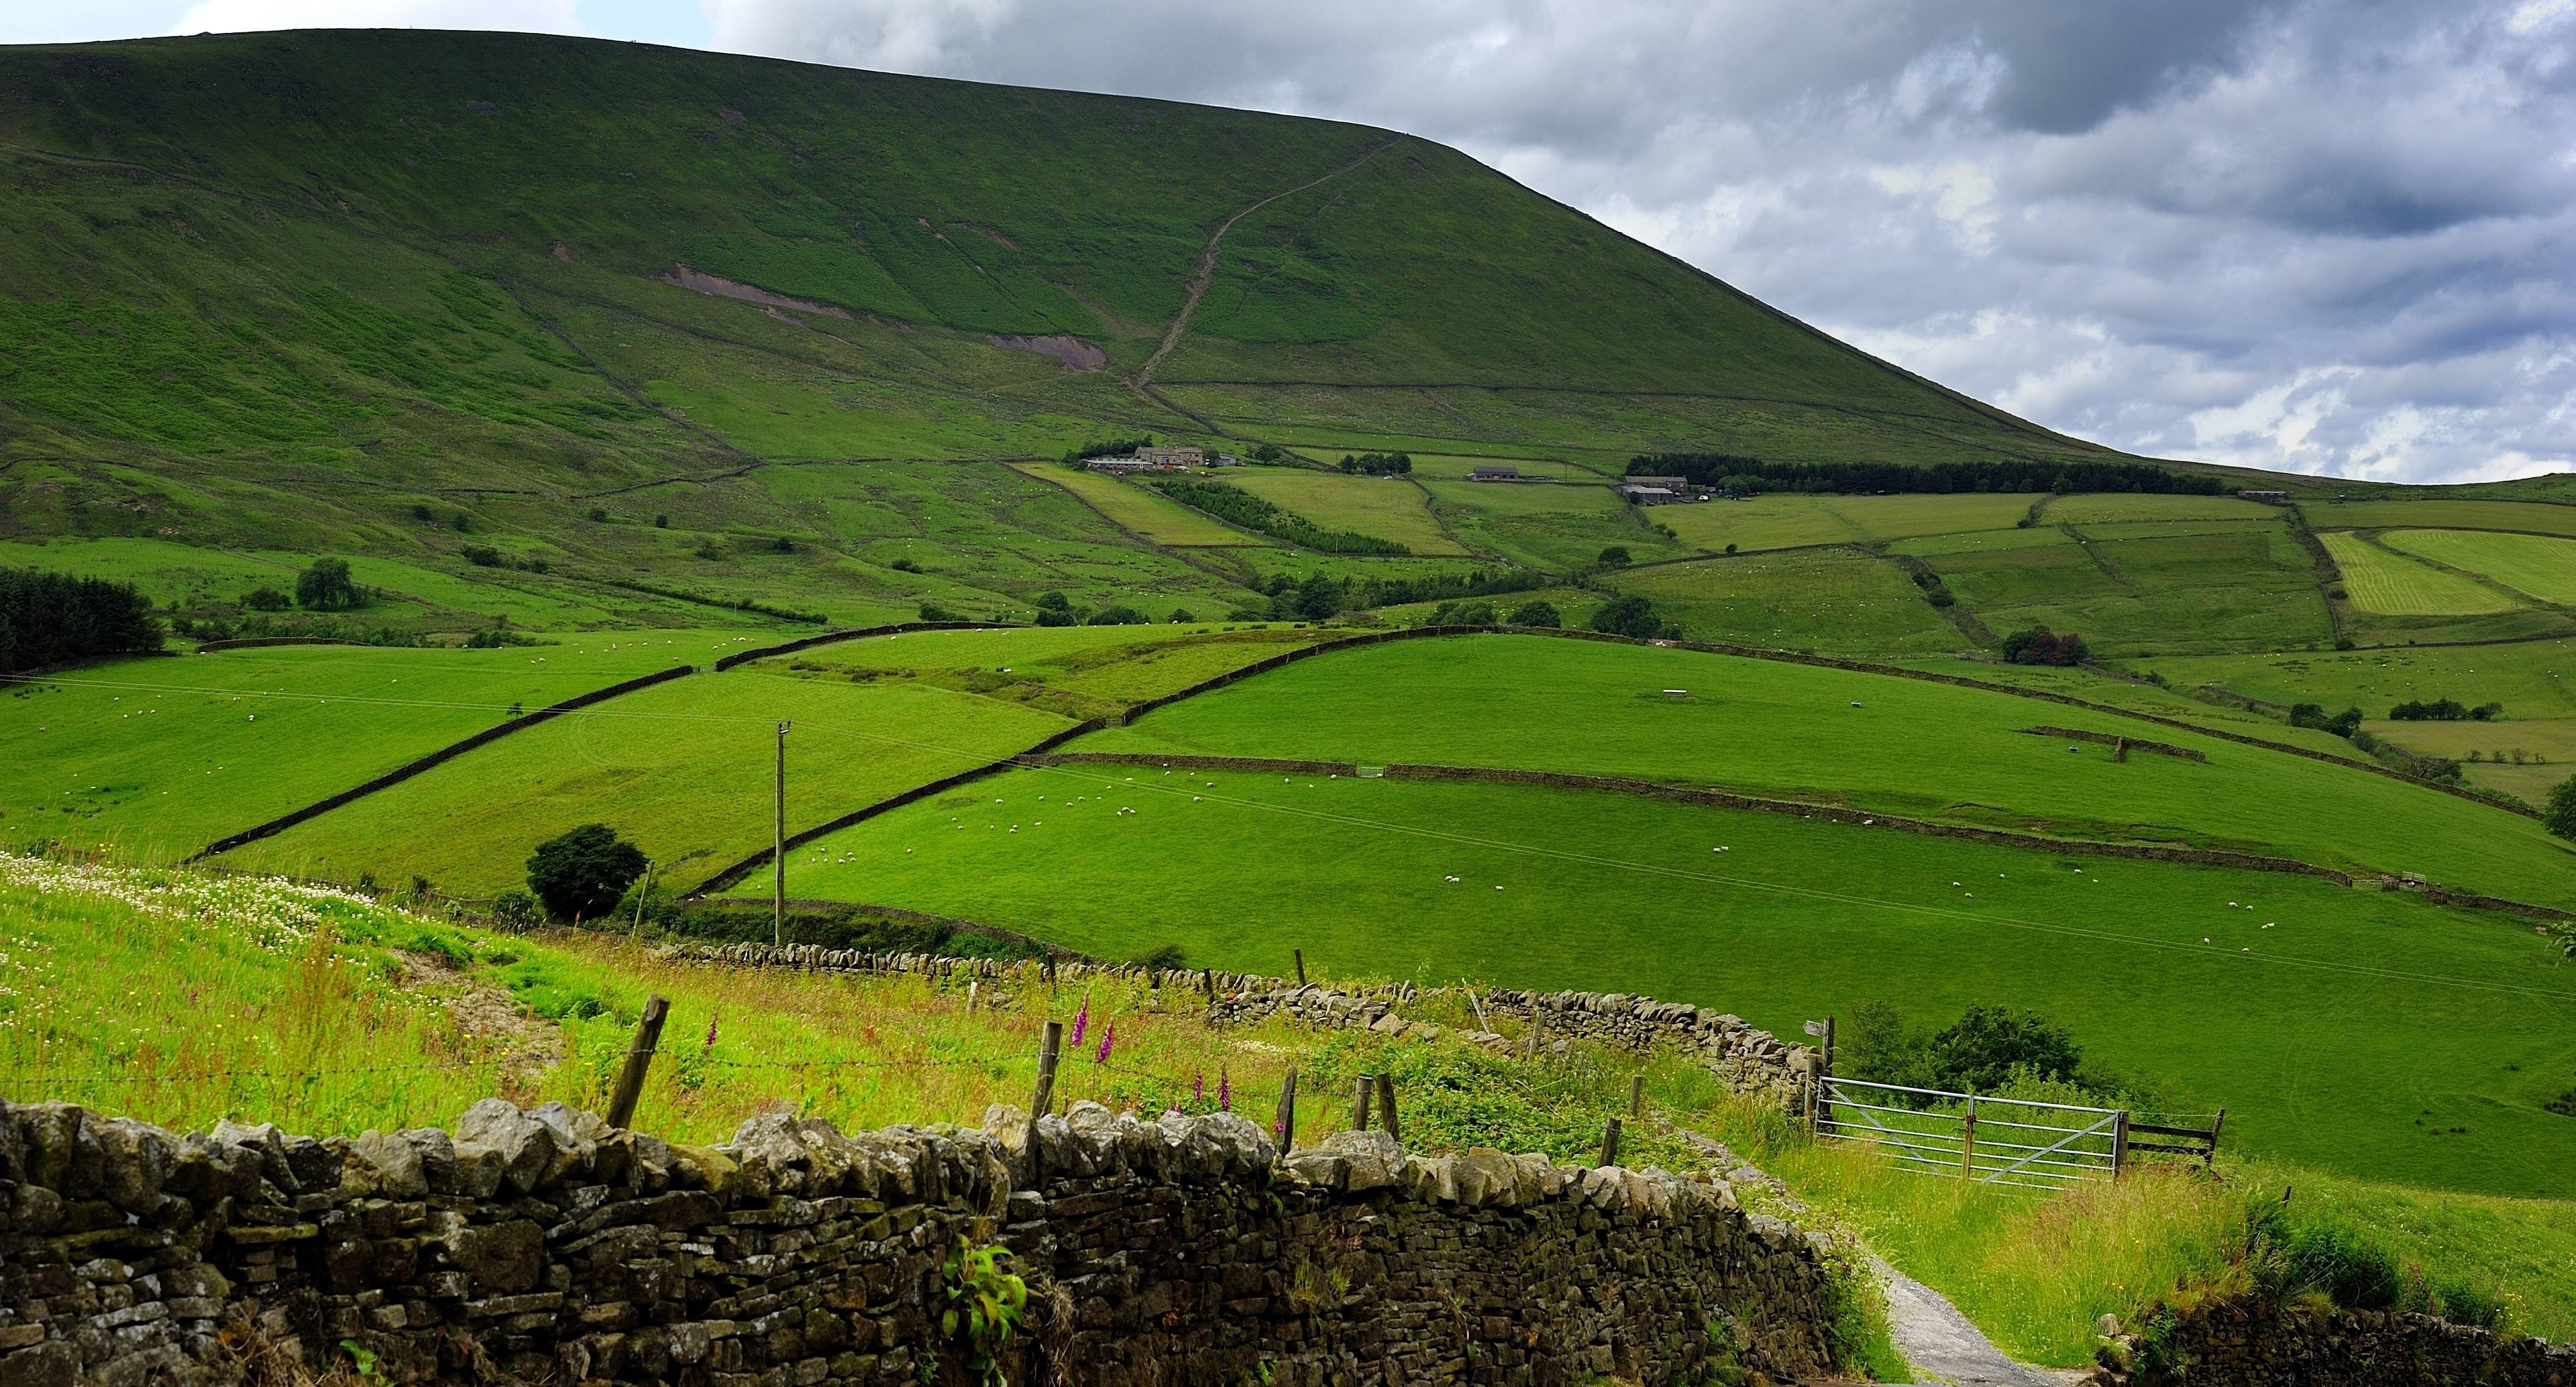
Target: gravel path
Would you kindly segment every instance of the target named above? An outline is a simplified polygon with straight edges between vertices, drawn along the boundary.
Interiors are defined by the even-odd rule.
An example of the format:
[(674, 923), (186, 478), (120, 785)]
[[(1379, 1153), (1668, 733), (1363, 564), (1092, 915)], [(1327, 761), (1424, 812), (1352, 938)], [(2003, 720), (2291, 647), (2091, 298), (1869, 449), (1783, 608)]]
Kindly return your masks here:
[(1893, 1340), (1921, 1382), (1958, 1384), (1962, 1387), (2058, 1387), (2081, 1374), (2060, 1375), (2014, 1363), (1996, 1347), (1944, 1297), (1879, 1260), (1874, 1264), (1887, 1289)]

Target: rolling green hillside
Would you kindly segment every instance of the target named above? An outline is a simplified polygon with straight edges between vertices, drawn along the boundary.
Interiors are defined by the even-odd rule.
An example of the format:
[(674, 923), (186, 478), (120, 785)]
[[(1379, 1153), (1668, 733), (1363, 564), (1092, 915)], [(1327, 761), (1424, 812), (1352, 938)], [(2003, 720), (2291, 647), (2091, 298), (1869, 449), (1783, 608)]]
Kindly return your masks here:
[[(1239, 583), (1242, 568), (1161, 548), (1210, 541), (1001, 471), (809, 464), (1050, 457), (1089, 438), (1151, 434), (1241, 448), (1262, 441), (1512, 455), (1588, 451), (1606, 471), (1641, 449), (1726, 448), (1816, 458), (2106, 457), (1859, 354), (1442, 146), (1360, 126), (1139, 100), (994, 87), (583, 40), (387, 31), (320, 32), (0, 50), (0, 251), (0, 538), (123, 534), (242, 549), (369, 554), (453, 569), (463, 543), (498, 544), (577, 583), (645, 575), (723, 596), (746, 585), (842, 619), (877, 619), (927, 600), (1010, 604), (1051, 586), (1159, 597)], [(1040, 558), (1083, 552), (1095, 571), (1034, 573), (1010, 564), (943, 586), (891, 567), (913, 539)], [(1590, 549), (1502, 539), (1478, 552), (1565, 568)], [(1458, 552), (1419, 503), (1407, 521), (1427, 553)], [(942, 532), (940, 511), (965, 500), (972, 533)], [(782, 534), (805, 546), (793, 560), (753, 558)]]

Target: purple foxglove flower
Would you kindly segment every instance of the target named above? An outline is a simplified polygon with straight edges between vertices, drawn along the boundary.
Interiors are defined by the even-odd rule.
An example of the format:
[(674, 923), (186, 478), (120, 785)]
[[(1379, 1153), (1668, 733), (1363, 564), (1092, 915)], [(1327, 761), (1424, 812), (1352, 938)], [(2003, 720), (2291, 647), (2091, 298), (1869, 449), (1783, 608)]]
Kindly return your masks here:
[(1203, 1071), (1199, 1071), (1194, 1077), (1193, 1102), (1203, 1104), (1206, 1098), (1206, 1090)]
[(1219, 1105), (1221, 1110), (1231, 1111), (1230, 1073), (1221, 1069), (1219, 1096)]
[(1074, 1021), (1069, 1043), (1076, 1046), (1081, 1044), (1087, 1029), (1088, 1017), (1088, 999), (1086, 995)]
[(1105, 1025), (1095, 1056), (1096, 1063), (1105, 1064), (1109, 1061), (1114, 1043), (1115, 1032), (1114, 1021)]

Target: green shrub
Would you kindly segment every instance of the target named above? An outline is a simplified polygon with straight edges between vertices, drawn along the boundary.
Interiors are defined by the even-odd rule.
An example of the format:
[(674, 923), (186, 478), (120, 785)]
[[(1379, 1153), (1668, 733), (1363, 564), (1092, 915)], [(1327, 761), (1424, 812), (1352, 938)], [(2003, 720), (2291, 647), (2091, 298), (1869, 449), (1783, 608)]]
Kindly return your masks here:
[(245, 596), (242, 606), (257, 611), (282, 611), (290, 606), (292, 600), (284, 593), (270, 586), (262, 585)]
[(1656, 613), (1651, 600), (1636, 594), (1625, 594), (1612, 599), (1594, 614), (1588, 628), (1598, 632), (1644, 639), (1668, 637), (1673, 633)]
[(1560, 614), (1551, 602), (1541, 599), (1525, 604), (1512, 612), (1509, 619), (1510, 623), (1517, 626), (1551, 628), (1561, 627), (1564, 623)]
[(575, 828), (539, 846), (527, 861), (528, 887), (553, 917), (565, 920), (598, 919), (612, 911), (628, 887), (645, 869), (646, 859), (639, 849), (623, 841), (605, 824), (589, 823)]

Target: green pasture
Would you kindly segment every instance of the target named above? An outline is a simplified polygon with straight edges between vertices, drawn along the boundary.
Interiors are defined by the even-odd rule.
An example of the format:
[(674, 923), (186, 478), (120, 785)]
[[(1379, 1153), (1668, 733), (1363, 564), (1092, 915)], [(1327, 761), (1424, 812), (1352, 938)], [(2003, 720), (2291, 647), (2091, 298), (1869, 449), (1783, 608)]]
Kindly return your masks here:
[(1574, 572), (1593, 565), (1602, 551), (1612, 547), (1626, 548), (1634, 561), (1649, 562), (1686, 556), (1695, 551), (1652, 526), (1672, 508), (1641, 510), (1624, 504), (1606, 484), (1496, 483), (1433, 480), (1423, 484), (1432, 496), (1433, 509), (1449, 532), (1474, 549), (1547, 571)]
[(2358, 609), (2384, 615), (2473, 615), (2511, 610), (2520, 605), (2504, 594), (2464, 576), (2392, 552), (2355, 532), (2321, 532), (2319, 537), (2335, 561), (2350, 601)]
[(1852, 548), (1836, 548), (1792, 552), (1741, 554), (1657, 566), (1608, 575), (1603, 581), (1616, 591), (1646, 596), (1690, 638), (1790, 649), (1823, 650), (1841, 654), (1921, 654), (1958, 650), (1968, 639), (1925, 600), (1914, 584), (1892, 565)]
[(1927, 558), (1958, 555), (1972, 556), (2027, 549), (2047, 549), (2073, 545), (2077, 542), (2065, 531), (2053, 525), (2036, 526), (1923, 536), (1891, 543), (1891, 551)]
[(1402, 544), (1416, 554), (1455, 557), (1469, 552), (1441, 529), (1438, 519), (1432, 515), (1424, 489), (1401, 477), (1373, 477), (1295, 469), (1262, 467), (1225, 473), (1222, 480), (1307, 519), (1326, 531), (1347, 530)]
[(1173, 693), (1242, 666), (1345, 633), (1310, 627), (1256, 625), (1241, 628), (1200, 626), (1023, 628), (1010, 630), (906, 633), (842, 643), (757, 663), (755, 669), (882, 686), (914, 682), (1041, 709), (1075, 720), (1117, 715), (1137, 702)]
[(2510, 588), (2546, 602), (2576, 605), (2576, 539), (2468, 530), (2398, 530), (2382, 534), (2381, 541), (2398, 550), (2483, 575)]
[(1998, 633), (2035, 624), (2083, 635), (2097, 655), (2117, 657), (2163, 651), (2258, 650), (2330, 643), (2333, 634), (2324, 597), (2316, 586), (2311, 557), (2280, 525), (2242, 532), (2091, 541), (2074, 535), (2064, 544), (2032, 542), (1984, 546), (1938, 545), (1922, 556), (1946, 581), (1956, 598)]
[(184, 856), (214, 840), (333, 794), (512, 716), (630, 677), (685, 663), (703, 667), (736, 643), (730, 633), (656, 631), (567, 636), (545, 645), (487, 650), (288, 646), (108, 663), (0, 688), (0, 844), (112, 845), (147, 860)]
[[(2162, 843), (2292, 856), (2339, 869), (2418, 873), (2438, 883), (2516, 899), (2576, 906), (2576, 854), (2528, 818), (2358, 769), (2196, 736), (2111, 714), (1919, 680), (1683, 650), (1503, 635), (1404, 642), (1329, 654), (1172, 706), (1076, 742), (1074, 750), (1167, 752), (1510, 767), (1627, 776), (1724, 788), (2074, 837)], [(2115, 763), (2110, 748), (2024, 733), (2032, 725), (2053, 725), (2172, 743), (2206, 752), (2206, 763), (2143, 753)]]
[(2232, 1143), (2331, 1169), (2504, 1194), (2563, 1191), (2576, 1176), (2576, 1145), (2542, 1104), (2576, 1080), (2576, 980), (2526, 927), (2306, 878), (2043, 854), (1776, 815), (1698, 809), (1601, 793), (1344, 777), (1217, 774), (1099, 766), (1011, 772), (860, 825), (793, 855), (789, 891), (969, 917), (1111, 956), (1173, 942), (1195, 962), (1280, 973), (1293, 945), (1327, 974), (1632, 991), (1725, 1007), (1777, 1033), (1863, 1000), (1893, 1000), (1926, 1019), (1990, 1001), (2050, 1011), (2109, 1067), (2154, 1077), (2188, 1108), (2228, 1107)]
[(1111, 476), (1047, 464), (1021, 466), (1028, 475), (1064, 488), (1119, 526), (1151, 542), (1178, 547), (1207, 546), (1230, 547), (1267, 545), (1274, 542), (1266, 537), (1232, 529), (1161, 494)]
[(1744, 499), (1681, 503), (1653, 508), (1654, 520), (1674, 530), (1687, 543), (1704, 550), (1720, 551), (1731, 544), (1744, 551), (1856, 542), (1864, 538), (1858, 527), (1826, 505), (1826, 498), (1794, 495), (1767, 495)]
[[(2544, 718), (2486, 722), (2394, 721), (2375, 720), (2364, 723), (2369, 731), (2409, 750), (2463, 761), (2463, 776), (2472, 783), (2504, 791), (2536, 807), (2546, 803), (2552, 788), (2576, 776), (2576, 718)], [(2472, 754), (2481, 759), (2470, 764)]]
[(2421, 500), (2332, 503), (2304, 502), (2301, 509), (2316, 529), (2372, 529), (2397, 527), (2511, 531), (2576, 536), (2576, 505), (2479, 500), (2425, 499)]
[(2334, 710), (2354, 704), (2380, 718), (2396, 703), (2451, 698), (2471, 706), (2501, 701), (2507, 719), (2576, 717), (2576, 645), (2563, 638), (2456, 647), (2396, 647), (2349, 651), (2169, 658), (2138, 662), (2182, 690), (2209, 684), (2240, 695), (2284, 705), (2314, 701)]
[(2083, 525), (2124, 522), (2235, 520), (2277, 520), (2285, 513), (2283, 508), (2226, 496), (2175, 495), (2108, 493), (2051, 497), (2042, 515), (2041, 523)]
[(235, 601), (254, 588), (268, 586), (292, 594), (295, 570), (279, 562), (255, 555), (204, 548), (161, 539), (117, 537), (92, 539), (70, 538), (29, 541), (0, 541), (0, 566), (30, 568), (133, 583), (158, 604), (166, 606)]
[(2027, 512), (2036, 495), (2005, 493), (1820, 497), (1833, 512), (1857, 526), (1867, 540), (1878, 542), (1935, 534), (2012, 528)]
[(791, 833), (908, 788), (1024, 748), (1069, 722), (1051, 713), (942, 688), (811, 680), (740, 668), (657, 686), (521, 732), (220, 859), (226, 865), (352, 882), (368, 872), (388, 883), (423, 874), (443, 892), (484, 898), (523, 884), (525, 856), (538, 844), (584, 822), (603, 821), (643, 849), (675, 889), (698, 881), (770, 840), (775, 725), (789, 721), (787, 825)]
[(2371, 759), (2345, 739), (2321, 731), (2290, 726), (2281, 717), (2208, 698), (2184, 686), (2160, 686), (2135, 677), (2109, 676), (2090, 668), (2008, 664), (1991, 654), (1983, 658), (1933, 657), (1890, 661), (1904, 668), (1962, 677), (2024, 690), (2068, 696), (2157, 717), (2171, 718), (2371, 764)]

